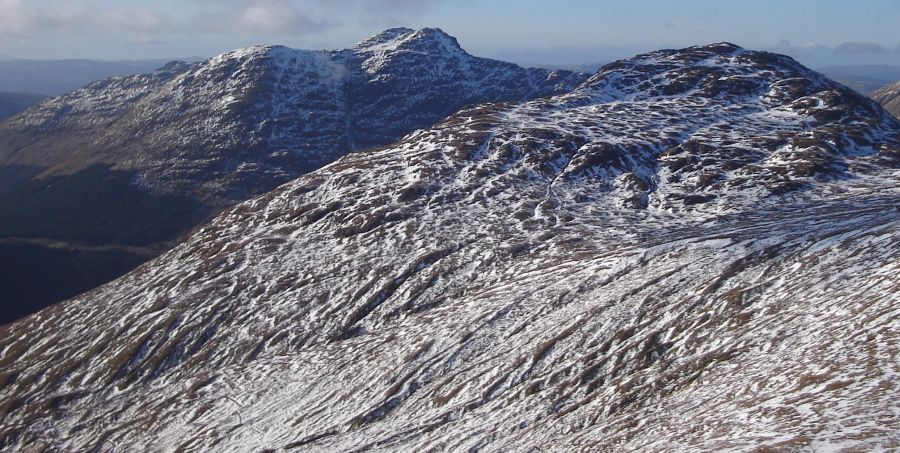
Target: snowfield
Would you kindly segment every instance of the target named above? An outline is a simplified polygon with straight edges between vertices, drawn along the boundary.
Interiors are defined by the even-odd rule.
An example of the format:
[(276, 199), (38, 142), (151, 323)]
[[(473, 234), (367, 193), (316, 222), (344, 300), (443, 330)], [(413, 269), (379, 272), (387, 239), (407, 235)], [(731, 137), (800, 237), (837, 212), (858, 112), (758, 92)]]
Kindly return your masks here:
[[(28, 448), (111, 451), (796, 451), (887, 451), (900, 449), (900, 324), (900, 124), (876, 104), (785, 57), (724, 44), (660, 51), (611, 64), (570, 93), (523, 103), (484, 104), (467, 108), (390, 146), (348, 156), (223, 213), (181, 245), (117, 281), (0, 329), (0, 445), (10, 451)], [(391, 50), (374, 44), (371, 53)]]

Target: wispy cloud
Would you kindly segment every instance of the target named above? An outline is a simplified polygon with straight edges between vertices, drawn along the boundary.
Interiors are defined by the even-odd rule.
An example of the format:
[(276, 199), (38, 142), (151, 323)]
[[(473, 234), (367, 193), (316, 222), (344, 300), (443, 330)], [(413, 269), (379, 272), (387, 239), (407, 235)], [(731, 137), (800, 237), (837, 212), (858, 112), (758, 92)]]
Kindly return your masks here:
[(173, 25), (171, 16), (163, 12), (144, 8), (103, 7), (98, 9), (79, 2), (60, 2), (49, 5), (37, 6), (33, 3), (26, 4), (23, 0), (0, 0), (0, 39), (7, 37), (27, 37), (40, 36), (50, 33), (79, 33), (118, 32), (141, 33), (159, 33), (171, 30)]
[(369, 25), (396, 25), (420, 16), (447, 2), (446, 0), (307, 0), (306, 2), (311, 8), (320, 9), (325, 14), (332, 17), (337, 16), (343, 17), (352, 22)]
[(345, 10), (359, 10), (378, 15), (383, 14), (392, 14), (401, 13), (405, 15), (411, 16), (423, 13), (436, 6), (446, 1), (442, 0), (309, 0), (307, 1), (298, 3), (316, 4), (327, 7), (336, 7)]
[(303, 10), (297, 2), (291, 2), (287, 0), (251, 0), (253, 1), (231, 2), (228, 8), (222, 8), (209, 12), (198, 13), (192, 16), (190, 28), (209, 33), (234, 34), (271, 34), (284, 36), (301, 35), (321, 30), (327, 27), (328, 21), (316, 18)]
[(317, 32), (333, 27), (363, 23), (389, 22), (417, 16), (445, 1), (443, 0), (185, 0), (184, 7), (176, 17), (147, 1), (142, 8), (106, 0), (48, 0), (40, 3), (22, 0), (0, 0), (0, 40), (11, 37), (26, 38), (40, 38), (49, 35), (69, 34), (78, 35), (117, 34), (129, 39), (173, 33), (188, 35), (192, 34), (299, 36)]

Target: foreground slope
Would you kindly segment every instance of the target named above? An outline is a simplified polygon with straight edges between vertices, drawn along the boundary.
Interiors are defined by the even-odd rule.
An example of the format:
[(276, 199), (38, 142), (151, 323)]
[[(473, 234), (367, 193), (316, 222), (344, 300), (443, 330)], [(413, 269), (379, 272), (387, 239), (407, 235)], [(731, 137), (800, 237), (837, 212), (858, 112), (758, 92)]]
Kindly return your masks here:
[[(0, 239), (27, 239), (31, 245), (63, 241), (86, 257), (92, 246), (115, 247), (130, 264), (134, 257), (153, 256), (224, 207), (248, 199), (355, 150), (389, 143), (418, 128), (427, 127), (467, 104), (495, 101), (517, 101), (567, 92), (587, 78), (587, 74), (522, 68), (512, 64), (471, 56), (461, 49), (454, 38), (437, 29), (391, 29), (343, 51), (308, 51), (276, 46), (262, 46), (236, 50), (196, 64), (173, 62), (150, 74), (109, 79), (47, 101), (0, 125)], [(19, 305), (30, 300), (40, 307), (49, 301), (36, 297), (39, 287), (20, 292), (0, 294), (0, 299)], [(0, 244), (0, 258), (12, 259), (11, 252)], [(58, 268), (54, 260), (37, 267)], [(136, 256), (124, 248), (142, 247)], [(38, 272), (30, 279), (42, 281)]]
[(895, 117), (900, 118), (900, 82), (899, 82), (883, 87), (872, 94), (872, 98), (878, 102), (887, 110), (892, 113)]
[(897, 429), (898, 307), (900, 125), (877, 104), (781, 56), (718, 45), (650, 53), (608, 65), (573, 93), (517, 105), (491, 104), (465, 110), (388, 148), (351, 155), (222, 214), (183, 244), (115, 282), (4, 328), (0, 343), (2, 442), (8, 449), (46, 445), (62, 449), (339, 450), (524, 450), (530, 448), (661, 451), (833, 448), (859, 449), (900, 448)]

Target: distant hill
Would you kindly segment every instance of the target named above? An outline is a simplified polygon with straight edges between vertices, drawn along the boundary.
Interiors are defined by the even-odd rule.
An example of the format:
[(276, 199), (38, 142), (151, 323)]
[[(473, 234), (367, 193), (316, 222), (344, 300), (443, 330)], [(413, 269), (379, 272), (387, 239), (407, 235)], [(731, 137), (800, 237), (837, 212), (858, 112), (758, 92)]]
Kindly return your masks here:
[(0, 92), (0, 121), (9, 118), (48, 97), (42, 94), (28, 93), (6, 92)]
[(895, 83), (884, 87), (872, 94), (872, 98), (881, 104), (882, 106), (896, 117), (900, 119), (900, 82)]
[(857, 66), (834, 66), (819, 68), (818, 71), (835, 80), (865, 95), (870, 95), (879, 89), (887, 85), (900, 80), (900, 66), (884, 65), (861, 65)]
[[(167, 63), (171, 59), (159, 59), (124, 61), (111, 61), (82, 59), (56, 60), (0, 59), (0, 92), (33, 93), (52, 96), (60, 95), (84, 86), (95, 81), (112, 77), (149, 73)], [(188, 59), (188, 61), (195, 61), (198, 59)]]
[(564, 70), (578, 72), (595, 73), (603, 66), (609, 62), (576, 63), (566, 64), (554, 64), (516, 61), (515, 63), (528, 68), (536, 68), (556, 70)]

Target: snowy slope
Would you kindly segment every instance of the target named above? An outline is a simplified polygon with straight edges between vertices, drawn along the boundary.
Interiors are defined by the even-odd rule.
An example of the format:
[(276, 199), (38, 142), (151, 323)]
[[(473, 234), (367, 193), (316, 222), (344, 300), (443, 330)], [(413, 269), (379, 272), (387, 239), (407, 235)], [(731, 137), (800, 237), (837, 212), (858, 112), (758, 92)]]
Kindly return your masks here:
[(881, 104), (884, 108), (890, 112), (896, 117), (900, 118), (900, 82), (883, 87), (872, 94), (872, 98)]
[(119, 280), (4, 328), (0, 337), (0, 441), (8, 450), (48, 445), (62, 450), (141, 451), (145, 450), (294, 451), (383, 450), (578, 450), (609, 451), (888, 450), (900, 448), (897, 391), (900, 344), (898, 282), (900, 255), (900, 124), (873, 102), (781, 56), (749, 51), (725, 44), (657, 52), (610, 64), (572, 93), (520, 104), (487, 104), (466, 109), (391, 146), (349, 156), (223, 213), (183, 244)]

